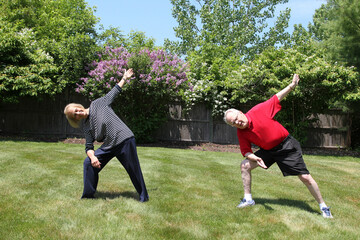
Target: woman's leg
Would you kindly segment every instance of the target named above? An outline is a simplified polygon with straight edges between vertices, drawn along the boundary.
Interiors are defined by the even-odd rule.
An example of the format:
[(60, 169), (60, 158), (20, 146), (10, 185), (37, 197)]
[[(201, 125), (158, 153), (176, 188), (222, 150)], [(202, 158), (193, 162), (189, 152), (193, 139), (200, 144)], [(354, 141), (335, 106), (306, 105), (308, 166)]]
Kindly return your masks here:
[(98, 182), (98, 173), (101, 170), (93, 167), (92, 168), (91, 161), (88, 156), (84, 161), (83, 166), (83, 176), (84, 186), (83, 193), (81, 198), (94, 198), (94, 194), (95, 194)]
[(95, 155), (99, 160), (101, 163), (101, 168), (95, 168), (91, 165), (91, 161), (89, 157), (88, 157), (84, 160), (83, 167), (83, 176), (84, 186), (83, 193), (81, 198), (94, 198), (94, 195), (96, 191), (99, 178), (99, 173), (111, 159), (114, 155), (109, 151), (105, 151), (100, 148), (95, 151)]
[(137, 153), (136, 147), (135, 138), (130, 138), (124, 142), (120, 145), (120, 149), (116, 152), (116, 156), (121, 163), (124, 167), (128, 174), (135, 188), (139, 195), (139, 201), (144, 202), (149, 200), (149, 198), (145, 183), (141, 169)]

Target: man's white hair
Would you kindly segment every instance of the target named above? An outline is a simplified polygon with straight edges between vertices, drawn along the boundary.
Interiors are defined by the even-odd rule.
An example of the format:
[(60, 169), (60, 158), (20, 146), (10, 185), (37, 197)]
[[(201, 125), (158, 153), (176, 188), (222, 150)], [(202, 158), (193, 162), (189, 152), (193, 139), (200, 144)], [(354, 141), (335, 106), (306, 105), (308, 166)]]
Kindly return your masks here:
[(224, 116), (223, 119), (225, 123), (230, 125), (231, 124), (227, 121), (227, 117), (226, 119), (228, 113), (234, 112), (238, 113), (236, 112), (239, 112), (239, 110), (232, 108), (230, 109), (229, 109), (224, 112)]

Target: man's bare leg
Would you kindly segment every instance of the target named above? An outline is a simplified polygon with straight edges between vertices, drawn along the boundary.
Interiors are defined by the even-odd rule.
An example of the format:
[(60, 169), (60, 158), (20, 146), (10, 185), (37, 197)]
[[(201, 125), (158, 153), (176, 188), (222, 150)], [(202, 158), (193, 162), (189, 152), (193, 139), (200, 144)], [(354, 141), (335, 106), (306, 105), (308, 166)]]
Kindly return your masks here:
[(312, 177), (310, 174), (304, 174), (298, 176), (300, 180), (304, 183), (312, 195), (319, 204), (324, 202), (317, 183), (316, 182)]
[(320, 209), (322, 213), (323, 217), (328, 218), (333, 218), (329, 208), (325, 203), (320, 192), (320, 190), (316, 182), (312, 177), (310, 174), (304, 174), (298, 176), (300, 180), (304, 183), (312, 195), (319, 204)]
[(251, 194), (251, 179), (252, 181), (251, 171), (258, 166), (256, 162), (246, 159), (241, 163), (241, 173), (243, 184), (244, 190), (244, 194)]
[(243, 199), (237, 207), (240, 208), (241, 208), (254, 205), (256, 203), (252, 200), (251, 193), (251, 182), (252, 178), (251, 175), (251, 171), (258, 166), (257, 162), (246, 159), (241, 163), (241, 172), (244, 190), (244, 197)]

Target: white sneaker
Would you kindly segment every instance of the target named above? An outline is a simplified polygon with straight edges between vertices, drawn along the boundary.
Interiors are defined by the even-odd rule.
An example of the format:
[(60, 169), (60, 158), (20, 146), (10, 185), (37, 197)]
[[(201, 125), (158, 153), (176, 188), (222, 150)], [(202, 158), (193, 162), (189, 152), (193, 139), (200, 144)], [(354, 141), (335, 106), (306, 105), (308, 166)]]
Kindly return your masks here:
[(255, 201), (254, 200), (248, 201), (244, 198), (244, 200), (243, 198), (238, 206), (237, 204), (237, 208), (242, 208), (255, 205)]
[(330, 207), (324, 207), (321, 209), (322, 215), (325, 219), (326, 218), (333, 218), (333, 217), (330, 211)]

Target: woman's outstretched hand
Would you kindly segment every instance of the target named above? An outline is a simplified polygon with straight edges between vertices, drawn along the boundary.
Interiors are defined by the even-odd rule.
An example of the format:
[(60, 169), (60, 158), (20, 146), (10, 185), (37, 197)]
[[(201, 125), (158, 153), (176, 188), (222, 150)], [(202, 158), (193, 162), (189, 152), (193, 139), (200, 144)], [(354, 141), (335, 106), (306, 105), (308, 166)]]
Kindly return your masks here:
[(123, 79), (126, 80), (132, 77), (133, 73), (134, 75), (133, 69), (128, 69), (130, 70), (125, 70), (125, 72), (123, 76)]
[(117, 84), (122, 88), (125, 83), (125, 81), (132, 77), (133, 73), (134, 75), (133, 69), (127, 69), (129, 70), (125, 70), (124, 74), (121, 80), (121, 81)]

